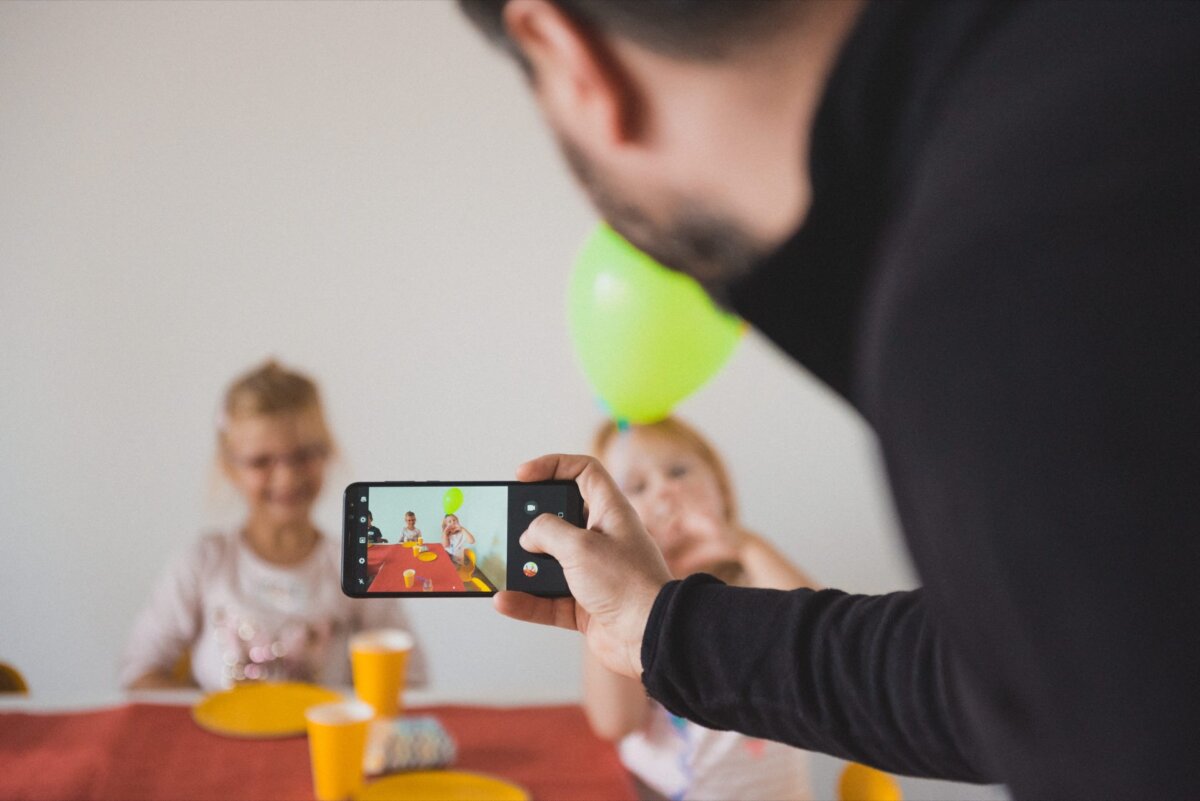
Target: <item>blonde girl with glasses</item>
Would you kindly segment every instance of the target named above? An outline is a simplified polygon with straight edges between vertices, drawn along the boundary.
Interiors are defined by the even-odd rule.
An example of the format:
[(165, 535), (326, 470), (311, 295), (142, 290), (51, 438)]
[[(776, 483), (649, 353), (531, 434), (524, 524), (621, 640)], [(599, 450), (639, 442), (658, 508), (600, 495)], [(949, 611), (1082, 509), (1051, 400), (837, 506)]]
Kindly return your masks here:
[[(121, 685), (131, 689), (192, 686), (214, 691), (243, 681), (294, 680), (337, 685), (350, 684), (347, 638), (356, 629), (389, 626), (409, 629), (399, 600), (353, 601), (340, 592), (341, 543), (321, 532), (312, 520), (312, 511), (325, 482), (327, 464), (335, 449), (315, 382), (270, 360), (234, 381), (227, 391), (217, 432), (217, 460), (221, 473), (245, 503), (247, 517), (234, 530), (206, 534), (176, 559), (157, 583), (149, 603), (137, 619), (121, 662)], [(410, 683), (424, 683), (424, 663), (418, 649), (409, 660)]]

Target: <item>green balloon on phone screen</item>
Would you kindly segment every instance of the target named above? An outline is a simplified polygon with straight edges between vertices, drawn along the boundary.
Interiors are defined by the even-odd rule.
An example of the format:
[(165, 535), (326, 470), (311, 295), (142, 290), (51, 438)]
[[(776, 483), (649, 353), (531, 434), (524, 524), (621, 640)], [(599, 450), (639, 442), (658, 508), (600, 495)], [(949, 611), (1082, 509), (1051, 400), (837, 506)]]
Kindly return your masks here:
[(636, 424), (651, 423), (667, 417), (675, 406), (711, 378), (731, 355), (745, 327), (741, 319), (719, 310), (699, 284), (686, 275), (665, 268), (640, 251), (604, 223), (587, 240), (577, 260), (570, 285), (569, 298), (570, 326), (578, 358), (594, 390), (615, 419)]
[(453, 487), (445, 491), (443, 498), (444, 514), (453, 514), (460, 508), (463, 502), (463, 494), (461, 488)]

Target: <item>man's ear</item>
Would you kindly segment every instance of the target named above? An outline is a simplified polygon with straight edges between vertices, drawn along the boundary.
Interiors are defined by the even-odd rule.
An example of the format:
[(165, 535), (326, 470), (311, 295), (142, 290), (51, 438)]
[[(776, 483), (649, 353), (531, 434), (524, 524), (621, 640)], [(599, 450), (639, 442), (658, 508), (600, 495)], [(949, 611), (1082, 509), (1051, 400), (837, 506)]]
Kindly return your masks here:
[(605, 139), (597, 145), (625, 145), (637, 137), (639, 104), (632, 83), (620, 68), (611, 51), (598, 35), (577, 23), (550, 0), (509, 0), (504, 9), (504, 21), (510, 38), (523, 54), (531, 69), (533, 87), (544, 112), (557, 125), (584, 139)]

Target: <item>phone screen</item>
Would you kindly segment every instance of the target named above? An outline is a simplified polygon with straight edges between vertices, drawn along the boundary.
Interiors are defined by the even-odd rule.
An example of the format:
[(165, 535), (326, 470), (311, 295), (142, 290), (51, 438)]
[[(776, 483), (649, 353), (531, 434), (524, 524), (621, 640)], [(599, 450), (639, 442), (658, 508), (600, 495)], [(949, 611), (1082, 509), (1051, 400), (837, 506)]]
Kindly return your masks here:
[(577, 526), (583, 526), (583, 503), (576, 484), (570, 481), (536, 482), (356, 482), (345, 489), (342, 588), (351, 597), (426, 596), (489, 596), (506, 589), (546, 596), (569, 595), (560, 565), (551, 557), (522, 550), (517, 540), (534, 518), (543, 513), (556, 514)]

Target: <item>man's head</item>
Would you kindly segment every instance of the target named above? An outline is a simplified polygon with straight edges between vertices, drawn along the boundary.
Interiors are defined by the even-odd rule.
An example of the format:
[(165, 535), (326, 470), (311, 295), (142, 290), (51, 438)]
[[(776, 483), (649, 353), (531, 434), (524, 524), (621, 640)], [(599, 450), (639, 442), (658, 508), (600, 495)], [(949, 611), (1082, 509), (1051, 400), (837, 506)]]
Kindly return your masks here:
[(570, 167), (604, 218), (633, 243), (663, 263), (693, 275), (720, 300), (726, 286), (784, 240), (802, 220), (808, 206), (807, 135), (827, 72), (859, 5), (852, 0), (458, 0), (467, 14), (486, 35), (518, 58)]
[[(783, 0), (552, 0), (553, 5), (576, 21), (606, 35), (630, 39), (649, 49), (683, 59), (712, 60), (730, 57), (739, 49), (748, 47), (772, 25), (785, 6), (799, 4)], [(507, 0), (458, 0), (465, 13), (489, 39), (521, 58), (523, 54), (509, 36), (504, 17)]]

